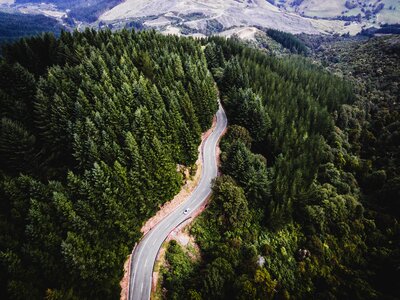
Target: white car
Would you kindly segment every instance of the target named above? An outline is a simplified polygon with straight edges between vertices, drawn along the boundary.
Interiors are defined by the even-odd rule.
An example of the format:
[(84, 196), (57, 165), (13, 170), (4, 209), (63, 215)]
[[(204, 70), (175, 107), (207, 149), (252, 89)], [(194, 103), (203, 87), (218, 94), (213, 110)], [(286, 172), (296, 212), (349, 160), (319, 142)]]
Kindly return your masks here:
[(186, 215), (186, 213), (187, 215), (190, 210), (190, 208), (186, 208), (183, 213), (184, 214)]

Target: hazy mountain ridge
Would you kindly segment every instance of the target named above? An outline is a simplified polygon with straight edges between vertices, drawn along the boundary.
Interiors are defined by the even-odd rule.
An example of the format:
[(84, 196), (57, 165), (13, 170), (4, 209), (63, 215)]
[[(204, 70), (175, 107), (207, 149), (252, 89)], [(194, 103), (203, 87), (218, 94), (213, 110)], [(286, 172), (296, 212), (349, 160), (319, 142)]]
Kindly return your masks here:
[(10, 12), (16, 11), (31, 14), (45, 14), (78, 27), (82, 26), (119, 28), (128, 27), (146, 27), (155, 28), (163, 32), (190, 35), (208, 35), (238, 28), (257, 26), (278, 29), (294, 33), (319, 34), (345, 33), (356, 34), (364, 28), (389, 23), (397, 23), (400, 19), (400, 4), (398, 0), (335, 0), (327, 2), (320, 0), (215, 0), (128, 0), (124, 1), (118, 0), (109, 1), (79, 0), (62, 1), (58, 0), (45, 0), (45, 2), (38, 0), (0, 0), (0, 10)]
[[(308, 33), (312, 34), (325, 33), (345, 33), (356, 34), (364, 28), (382, 23), (396, 23), (399, 18), (396, 9), (398, 2), (389, 0), (374, 2), (368, 0), (355, 2), (340, 0), (327, 2), (315, 0), (302, 1), (296, 0), (274, 2), (276, 1), (255, 0), (245, 1), (223, 0), (212, 1), (206, 0), (174, 0), (170, 1), (154, 0), (141, 1), (137, 0), (128, 0), (101, 15), (100, 20), (117, 26), (129, 19), (144, 19), (144, 25), (158, 28), (165, 31), (178, 32), (188, 28), (193, 32), (207, 34), (207, 29), (210, 21), (220, 24), (221, 31), (237, 27), (257, 26), (278, 29), (294, 33)], [(391, 14), (396, 14), (396, 18), (381, 17), (390, 9)], [(186, 17), (196, 15), (195, 20)], [(204, 17), (198, 18), (199, 13)], [(351, 6), (355, 6), (350, 9), (346, 8)]]
[(274, 0), (267, 0), (283, 10), (291, 12), (295, 12), (302, 16), (321, 19), (339, 19), (347, 21), (356, 21), (366, 23), (378, 24), (389, 23), (398, 23), (399, 19), (399, 0), (335, 0), (331, 1), (315, 0), (280, 0), (279, 2)]
[(48, 31), (54, 32), (56, 35), (60, 33), (63, 28), (55, 19), (47, 17), (43, 15), (9, 14), (0, 12), (0, 44), (14, 41), (24, 36), (30, 36), (42, 33)]
[(7, 6), (24, 13), (32, 14), (36, 13), (43, 14), (48, 14), (59, 19), (62, 17), (66, 17), (89, 23), (96, 21), (101, 14), (122, 2), (124, 0), (65, 0), (67, 1), (61, 0), (18, 0), (14, 1), (6, 0), (0, 0), (0, 9), (3, 2), (3, 9)]

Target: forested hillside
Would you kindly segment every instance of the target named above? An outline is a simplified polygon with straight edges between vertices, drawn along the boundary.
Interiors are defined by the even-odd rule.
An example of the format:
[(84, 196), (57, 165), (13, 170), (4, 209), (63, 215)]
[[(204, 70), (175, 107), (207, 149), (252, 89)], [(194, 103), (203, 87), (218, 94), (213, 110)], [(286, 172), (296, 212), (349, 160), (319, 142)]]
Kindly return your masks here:
[[(257, 50), (244, 47), (239, 41), (211, 38), (204, 41), (207, 60), (217, 82), (230, 125), (227, 134), (222, 141), (222, 176), (215, 181), (209, 207), (190, 229), (200, 247), (201, 259), (194, 262), (175, 241), (169, 245), (163, 279), (165, 297), (171, 299), (396, 299), (400, 296), (396, 283), (400, 282), (400, 246), (398, 218), (399, 184), (398, 93), (390, 93), (398, 87), (399, 78), (396, 72), (391, 72), (383, 86), (389, 87), (385, 94), (378, 91), (380, 103), (371, 103), (365, 91), (347, 79), (341, 79), (299, 57), (279, 59)], [(386, 70), (396, 68), (396, 54), (392, 51)]]
[(13, 14), (6, 13), (0, 12), (0, 45), (5, 43), (14, 41), (22, 37), (26, 37), (35, 35), (39, 34), (43, 32), (53, 32), (59, 34), (64, 27), (56, 20), (52, 18), (41, 15), (35, 15)]
[(161, 36), (152, 31), (138, 33), (127, 31), (116, 32), (87, 30), (82, 33), (61, 33), (60, 39), (49, 35), (22, 40), (3, 49), (4, 58), (0, 62), (0, 254), (0, 299), (117, 299), (119, 294), (124, 261), (141, 234), (140, 227), (165, 201), (170, 200), (181, 187), (184, 178), (177, 170), (177, 164), (192, 166), (197, 158), (201, 132), (209, 127), (213, 116), (217, 109), (217, 95), (213, 78), (207, 68), (206, 59), (198, 41), (191, 39)]
[(293, 53), (307, 55), (308, 50), (307, 49), (303, 42), (294, 35), (286, 32), (284, 32), (277, 30), (271, 29), (267, 29), (266, 32), (269, 36), (277, 42), (279, 43), (285, 48), (289, 50)]
[[(359, 155), (371, 165), (372, 171), (368, 176), (358, 178), (368, 203), (376, 209), (400, 218), (400, 156), (399, 148), (400, 120), (400, 64), (400, 38), (397, 34), (360, 40), (347, 38), (332, 41), (321, 39), (315, 43), (309, 41), (310, 45), (314, 45), (315, 51), (314, 56), (333, 72), (343, 73), (346, 77), (353, 81), (359, 92), (357, 93), (358, 101), (356, 106), (346, 108), (347, 120), (341, 121), (343, 127), (350, 127), (356, 129), (355, 134), (362, 128), (361, 134), (350, 135), (352, 147), (359, 150)], [(366, 111), (366, 115), (357, 112)]]

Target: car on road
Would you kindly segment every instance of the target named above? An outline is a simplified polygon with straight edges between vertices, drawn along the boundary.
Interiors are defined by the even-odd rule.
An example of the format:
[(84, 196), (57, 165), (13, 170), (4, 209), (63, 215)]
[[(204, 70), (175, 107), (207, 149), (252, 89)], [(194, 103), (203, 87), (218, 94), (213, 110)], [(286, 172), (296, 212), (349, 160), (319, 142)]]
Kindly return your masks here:
[(190, 208), (186, 208), (183, 213), (184, 214), (186, 215), (186, 213), (187, 215), (190, 210)]

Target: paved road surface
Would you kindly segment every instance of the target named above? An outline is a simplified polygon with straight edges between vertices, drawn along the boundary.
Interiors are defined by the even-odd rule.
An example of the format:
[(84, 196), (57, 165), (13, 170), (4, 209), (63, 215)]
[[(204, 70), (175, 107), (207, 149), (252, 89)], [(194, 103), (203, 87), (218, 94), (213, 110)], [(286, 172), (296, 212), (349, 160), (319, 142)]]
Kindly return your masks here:
[[(149, 300), (151, 291), (153, 267), (159, 249), (164, 241), (172, 230), (189, 217), (191, 213), (201, 206), (211, 192), (211, 182), (217, 175), (216, 150), (216, 146), (220, 137), (227, 125), (227, 121), (225, 113), (221, 105), (216, 115), (217, 119), (216, 127), (212, 133), (205, 142), (203, 146), (203, 166), (201, 179), (197, 187), (188, 199), (160, 222), (151, 230), (146, 235), (136, 247), (132, 260), (130, 281), (129, 300)], [(186, 208), (190, 209), (188, 214), (183, 214)]]

